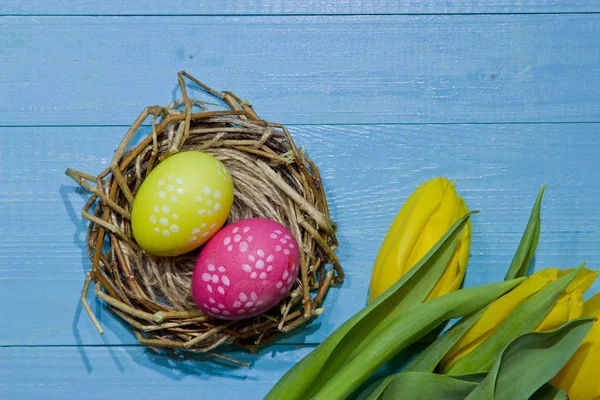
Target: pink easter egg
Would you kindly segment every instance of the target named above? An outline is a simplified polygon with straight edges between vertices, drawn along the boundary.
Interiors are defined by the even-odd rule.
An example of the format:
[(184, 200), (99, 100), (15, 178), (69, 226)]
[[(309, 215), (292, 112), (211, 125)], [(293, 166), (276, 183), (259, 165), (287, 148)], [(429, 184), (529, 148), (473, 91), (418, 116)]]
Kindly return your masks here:
[(300, 263), (299, 246), (291, 233), (282, 225), (272, 220), (255, 218), (238, 221), (226, 226), (214, 235), (203, 248), (196, 262), (192, 278), (192, 294), (198, 308), (216, 318), (230, 320), (236, 320), (248, 318), (261, 314), (279, 303), (290, 290), (298, 273)]

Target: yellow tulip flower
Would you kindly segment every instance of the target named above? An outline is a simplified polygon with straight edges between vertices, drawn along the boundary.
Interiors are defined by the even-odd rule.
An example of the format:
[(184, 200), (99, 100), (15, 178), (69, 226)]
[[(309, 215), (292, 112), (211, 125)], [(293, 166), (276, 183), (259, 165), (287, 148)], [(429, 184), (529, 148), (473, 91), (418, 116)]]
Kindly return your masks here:
[[(526, 280), (510, 292), (493, 302), (484, 313), (446, 354), (442, 360), (440, 367), (442, 372), (446, 373), (455, 362), (469, 353), (486, 339), (491, 336), (515, 309), (520, 304), (530, 296), (539, 291), (548, 284), (567, 274), (574, 269), (562, 270), (554, 268), (540, 270), (533, 274)], [(583, 269), (560, 296), (551, 310), (535, 330), (540, 331), (552, 331), (570, 320), (581, 317), (583, 313), (583, 294), (589, 288), (596, 278), (598, 271)]]
[[(570, 360), (553, 379), (550, 383), (564, 390), (568, 395), (570, 400), (585, 400), (600, 399), (600, 381), (598, 378), (598, 370), (600, 366), (600, 322), (595, 322), (583, 342)], [(600, 318), (600, 293), (597, 293), (585, 303), (583, 307), (582, 316)]]
[[(373, 300), (395, 283), (419, 261), (437, 242), (458, 219), (467, 214), (468, 210), (462, 198), (458, 196), (453, 185), (448, 179), (439, 177), (421, 184), (412, 194), (398, 213), (383, 242), (376, 259), (373, 269), (370, 287), (369, 301)], [(462, 234), (455, 250), (448, 265), (437, 283), (428, 295), (427, 300), (429, 300), (458, 289), (462, 283), (468, 262), (471, 234), (471, 222), (469, 221)]]

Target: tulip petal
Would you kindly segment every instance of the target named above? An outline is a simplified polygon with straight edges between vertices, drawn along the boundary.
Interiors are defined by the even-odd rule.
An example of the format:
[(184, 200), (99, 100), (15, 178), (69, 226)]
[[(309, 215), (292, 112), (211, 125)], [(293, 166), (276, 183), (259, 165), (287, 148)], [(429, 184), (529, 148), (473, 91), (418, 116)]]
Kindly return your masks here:
[(555, 279), (558, 273), (558, 269), (545, 269), (535, 273), (508, 294), (502, 297), (489, 306), (487, 310), (483, 315), (457, 342), (448, 352), (444, 357), (441, 364), (441, 370), (446, 373), (458, 359), (464, 357), (495, 332), (514, 311), (519, 305), (533, 294), (538, 292)]
[[(569, 285), (565, 291), (567, 293), (578, 291), (582, 293), (586, 292), (596, 279), (598, 275), (598, 271), (584, 268), (577, 276), (573, 282)], [(568, 269), (564, 270), (559, 270), (559, 277), (563, 276), (571, 272), (574, 269)]]
[[(489, 371), (501, 351), (513, 340), (524, 333), (533, 331), (548, 314), (561, 294), (583, 268), (584, 264), (572, 272), (548, 284), (541, 290), (525, 300), (517, 307), (495, 331), (476, 347), (463, 357), (459, 359), (448, 369), (447, 373), (452, 375)], [(530, 279), (525, 280), (526, 284)]]
[[(448, 179), (439, 177), (421, 184), (413, 193), (402, 207), (387, 233), (378, 253), (373, 267), (368, 300), (372, 301), (387, 289), (418, 262), (443, 235), (453, 223), (468, 213), (466, 206), (462, 198), (458, 197), (452, 183)], [(462, 282), (466, 269), (470, 244), (471, 228), (469, 221), (460, 238), (456, 249), (442, 274), (438, 279), (434, 288), (428, 291), (427, 300), (457, 289)]]
[[(370, 292), (370, 302), (380, 295), (385, 290), (384, 285), (388, 282), (394, 282), (394, 276), (400, 277), (405, 273), (402, 269), (403, 266), (396, 263), (397, 254), (393, 250), (396, 245), (399, 241), (402, 226), (406, 223), (407, 216), (413, 210), (416, 203), (419, 199), (424, 185), (421, 185), (415, 190), (404, 204), (390, 227), (381, 245), (375, 261), (371, 279)], [(378, 288), (381, 284), (381, 289)]]
[(583, 293), (577, 291), (569, 293), (563, 293), (556, 302), (552, 309), (540, 324), (536, 327), (535, 331), (543, 332), (556, 329), (572, 319), (580, 318), (582, 316), (583, 306)]
[(587, 334), (595, 320), (591, 318), (572, 320), (555, 331), (547, 332), (532, 332), (524, 334), (512, 341), (499, 355), (489, 373), (482, 382), (465, 400), (485, 400), (489, 399), (500, 400), (528, 399), (553, 376), (557, 373), (573, 354)]
[(588, 301), (585, 302), (583, 311), (583, 315), (590, 317), (593, 317), (600, 318), (600, 293), (596, 293), (595, 295), (591, 297)]
[(504, 279), (512, 279), (516, 277), (523, 277), (527, 275), (527, 270), (538, 244), (540, 233), (540, 216), (541, 202), (546, 185), (542, 185), (539, 193), (533, 208), (527, 225), (519, 245)]
[[(472, 230), (470, 220), (463, 232), (456, 248), (447, 266), (442, 275), (433, 289), (428, 295), (426, 300), (430, 300), (437, 297), (452, 291), (458, 290), (462, 283), (466, 272), (470, 249), (471, 236)], [(455, 208), (456, 212), (453, 216), (451, 221), (454, 221), (468, 213), (466, 205), (460, 196), (457, 200), (459, 204)]]
[[(376, 258), (372, 274), (369, 297), (371, 302), (394, 284), (398, 279), (409, 271), (415, 264), (409, 264), (409, 258), (422, 231), (432, 216), (440, 207), (447, 180), (442, 178), (435, 178), (420, 185), (402, 207), (385, 237)], [(426, 253), (427, 249), (422, 254)]]
[(566, 391), (572, 400), (585, 400), (594, 398), (600, 395), (600, 384), (598, 381), (598, 365), (600, 365), (600, 347), (586, 340), (577, 351), (565, 366), (550, 382), (555, 385)]
[[(551, 383), (561, 388), (567, 392), (572, 400), (582, 400), (593, 399), (600, 396), (600, 382), (598, 379), (598, 367), (600, 364), (600, 323), (596, 322), (582, 344), (574, 355), (559, 373), (552, 379)], [(598, 318), (600, 317), (600, 293), (597, 293), (584, 304), (583, 311), (583, 316)]]

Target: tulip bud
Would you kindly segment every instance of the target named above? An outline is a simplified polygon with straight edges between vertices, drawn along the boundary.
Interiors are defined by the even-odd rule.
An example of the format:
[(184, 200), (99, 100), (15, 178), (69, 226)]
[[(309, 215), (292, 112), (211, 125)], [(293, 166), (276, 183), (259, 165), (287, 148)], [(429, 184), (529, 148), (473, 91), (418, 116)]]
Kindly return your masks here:
[[(494, 333), (517, 308), (523, 302), (531, 296), (541, 290), (549, 284), (570, 273), (574, 270), (561, 270), (554, 268), (539, 270), (514, 289), (491, 304), (478, 321), (473, 324), (469, 329), (444, 356), (439, 369), (445, 373), (452, 373), (451, 368), (457, 361), (465, 357)], [(572, 319), (581, 318), (583, 310), (583, 294), (591, 285), (599, 272), (583, 268), (575, 278), (560, 295), (548, 313), (534, 331), (545, 332), (556, 329)]]
[[(564, 390), (568, 395), (570, 400), (581, 400), (596, 399), (600, 397), (600, 383), (597, 378), (598, 376), (598, 368), (600, 364), (600, 324), (597, 320), (594, 324), (581, 345), (570, 360), (554, 378), (549, 383)], [(584, 304), (582, 315), (586, 317), (600, 318), (600, 293), (597, 293)]]
[[(369, 301), (372, 301), (396, 282), (420, 260), (458, 219), (467, 214), (468, 210), (462, 198), (458, 196), (452, 183), (447, 179), (438, 177), (421, 184), (408, 199), (394, 220), (383, 242), (376, 259), (373, 269), (370, 287)], [(453, 254), (446, 268), (437, 283), (429, 294), (426, 301), (458, 289), (461, 284), (465, 274), (469, 255), (471, 232), (471, 222), (469, 221), (460, 238)]]

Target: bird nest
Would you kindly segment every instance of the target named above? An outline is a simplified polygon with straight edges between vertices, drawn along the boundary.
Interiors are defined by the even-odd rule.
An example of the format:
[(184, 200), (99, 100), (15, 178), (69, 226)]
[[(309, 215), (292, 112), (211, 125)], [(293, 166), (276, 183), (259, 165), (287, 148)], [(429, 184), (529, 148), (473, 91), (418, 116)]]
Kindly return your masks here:
[[(97, 176), (69, 169), (66, 173), (91, 194), (82, 211), (83, 217), (89, 221), (86, 242), (92, 268), (85, 281), (81, 301), (100, 334), (103, 330), (85, 299), (91, 282), (95, 283), (94, 294), (130, 326), (139, 342), (152, 348), (187, 349), (226, 358), (213, 350), (222, 344), (234, 344), (252, 352), (283, 334), (304, 325), (322, 312), (321, 304), (329, 288), (343, 280), (343, 272), (334, 253), (338, 245), (335, 223), (330, 219), (326, 197), (317, 166), (295, 144), (288, 130), (282, 125), (268, 122), (259, 118), (250, 105), (229, 92), (218, 92), (206, 86), (185, 72), (180, 72), (178, 81), (183, 98), (165, 107), (154, 106), (146, 108), (133, 123), (116, 150), (109, 167)], [(212, 155), (226, 165), (233, 178), (235, 200), (227, 223), (247, 218), (260, 217), (274, 220), (286, 226), (294, 235), (301, 248), (301, 264), (298, 278), (288, 294), (277, 306), (256, 317), (237, 321), (225, 321), (214, 318), (198, 309), (191, 296), (191, 277), (199, 250), (176, 257), (158, 257), (144, 252), (133, 238), (130, 220), (133, 200), (144, 179), (159, 162), (178, 152), (190, 150), (202, 151)], [(197, 88), (214, 99), (219, 105), (193, 99), (187, 95), (186, 83)], [(133, 144), (143, 124), (151, 116), (151, 128), (144, 138)]]

